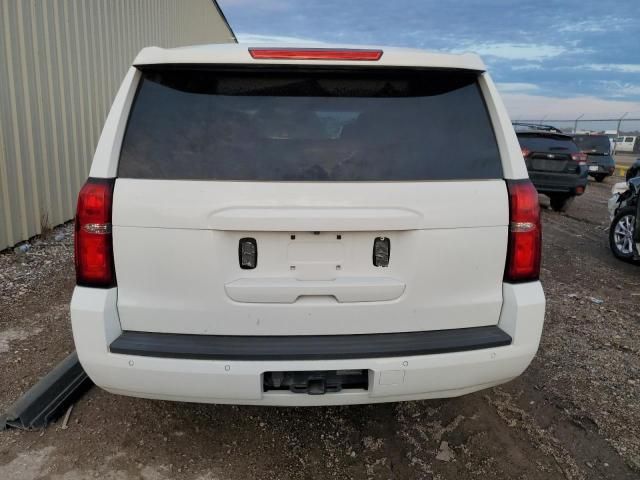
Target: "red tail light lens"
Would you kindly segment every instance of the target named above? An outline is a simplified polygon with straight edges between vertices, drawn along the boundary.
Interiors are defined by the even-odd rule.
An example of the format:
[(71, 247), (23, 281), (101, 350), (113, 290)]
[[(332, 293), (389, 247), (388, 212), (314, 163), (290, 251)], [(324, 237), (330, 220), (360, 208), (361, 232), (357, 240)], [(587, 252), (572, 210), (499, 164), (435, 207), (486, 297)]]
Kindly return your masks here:
[(538, 193), (529, 179), (524, 180), (507, 180), (510, 210), (508, 248), (504, 280), (511, 283), (537, 280), (539, 276), (541, 259), (541, 231), (540, 212), (538, 200)]
[(382, 50), (354, 49), (333, 49), (311, 48), (297, 48), (293, 49), (287, 48), (249, 48), (250, 55), (255, 59), (313, 60), (333, 60), (356, 61), (376, 61), (380, 59), (383, 53)]
[(571, 156), (572, 160), (576, 161), (580, 165), (586, 165), (587, 163), (587, 154), (584, 152), (576, 152), (578, 153), (573, 153)]
[(521, 151), (524, 158), (528, 157), (531, 153), (531, 150), (528, 149), (524, 147), (521, 147)]
[(108, 288), (116, 285), (111, 228), (112, 206), (114, 179), (89, 178), (79, 193), (75, 222), (75, 260), (77, 285), (93, 287)]

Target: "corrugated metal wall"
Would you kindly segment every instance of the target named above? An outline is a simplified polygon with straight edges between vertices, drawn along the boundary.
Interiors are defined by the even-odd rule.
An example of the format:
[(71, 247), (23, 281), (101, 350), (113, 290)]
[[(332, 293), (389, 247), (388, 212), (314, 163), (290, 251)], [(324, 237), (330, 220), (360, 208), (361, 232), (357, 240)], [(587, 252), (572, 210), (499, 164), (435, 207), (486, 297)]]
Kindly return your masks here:
[(113, 98), (129, 65), (142, 47), (152, 45), (168, 47), (202, 43), (233, 42), (235, 38), (213, 0), (0, 0), (0, 250), (40, 233), (43, 225), (56, 225), (73, 218), (77, 192), (86, 177), (99, 135)]

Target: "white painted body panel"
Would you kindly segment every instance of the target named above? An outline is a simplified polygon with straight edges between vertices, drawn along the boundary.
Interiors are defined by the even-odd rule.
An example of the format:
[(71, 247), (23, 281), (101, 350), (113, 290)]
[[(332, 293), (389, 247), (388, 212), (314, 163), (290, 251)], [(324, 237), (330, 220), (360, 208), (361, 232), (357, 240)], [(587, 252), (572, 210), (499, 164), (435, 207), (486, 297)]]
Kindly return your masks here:
[[(74, 337), (80, 361), (95, 384), (113, 393), (150, 398), (179, 401), (284, 406), (303, 406), (372, 403), (458, 396), (505, 382), (521, 374), (528, 366), (537, 350), (542, 330), (545, 304), (543, 291), (539, 282), (503, 286), (504, 303), (497, 325), (514, 338), (510, 346), (463, 352), (417, 356), (384, 358), (316, 361), (216, 361), (171, 359), (114, 354), (109, 352), (109, 344), (122, 333), (118, 316), (116, 289), (104, 290), (76, 287), (71, 304), (71, 315)], [(285, 392), (261, 392), (262, 374), (266, 371), (297, 370), (336, 370), (341, 369), (368, 369), (370, 373), (370, 390), (345, 390), (337, 394), (308, 395)], [(397, 380), (387, 383), (388, 375)]]
[(268, 303), (293, 304), (302, 298), (313, 297), (317, 300), (319, 296), (326, 301), (341, 303), (390, 301), (398, 299), (403, 293), (405, 289), (405, 284), (398, 280), (386, 277), (344, 277), (321, 280), (305, 279), (275, 278), (244, 278), (227, 283), (224, 287), (227, 295), (233, 301), (243, 303)]
[(511, 120), (494, 83), (488, 73), (483, 73), (478, 80), (482, 92), (486, 103), (488, 112), (493, 126), (502, 161), (503, 175), (504, 179), (517, 179), (528, 178), (528, 173), (517, 137), (511, 123)]
[(118, 162), (128, 116), (141, 75), (137, 68), (131, 67), (128, 71), (115, 97), (98, 142), (89, 174), (90, 177), (99, 178), (111, 178), (116, 176)]
[[(498, 320), (502, 302), (502, 281), (507, 243), (508, 203), (504, 181), (457, 182), (311, 183), (165, 181), (117, 179), (114, 196), (113, 217), (114, 254), (118, 279), (118, 308), (123, 329), (177, 333), (245, 335), (276, 335), (345, 334), (414, 331), (494, 325)], [(253, 270), (240, 270), (237, 252), (239, 240), (248, 235), (256, 239), (258, 246), (258, 267)], [(381, 235), (391, 240), (391, 262), (386, 269), (372, 265), (373, 240)], [(220, 211), (254, 212), (244, 216), (242, 221), (217, 218)], [(324, 213), (320, 216), (294, 215), (294, 211)], [(277, 294), (273, 285), (280, 285), (283, 289)], [(370, 213), (381, 210), (380, 219)]]
[(123, 179), (116, 180), (113, 210), (113, 226), (118, 227), (200, 229), (230, 231), (356, 231), (442, 229), (506, 226), (508, 222), (508, 207), (506, 186), (503, 180), (411, 182), (262, 182), (151, 180)]

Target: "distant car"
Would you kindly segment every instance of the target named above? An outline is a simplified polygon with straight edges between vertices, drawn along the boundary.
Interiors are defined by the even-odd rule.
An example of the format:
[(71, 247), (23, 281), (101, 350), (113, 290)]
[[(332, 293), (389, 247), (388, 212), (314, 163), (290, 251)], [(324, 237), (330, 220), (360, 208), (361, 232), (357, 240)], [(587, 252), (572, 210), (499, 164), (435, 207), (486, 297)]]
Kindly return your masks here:
[(572, 138), (580, 150), (587, 155), (588, 174), (594, 178), (598, 182), (602, 182), (608, 176), (614, 175), (615, 167), (615, 161), (611, 153), (611, 144), (608, 135), (575, 134)]
[(588, 180), (587, 157), (576, 145), (571, 136), (552, 126), (514, 123), (515, 129), (530, 178), (538, 192), (547, 195), (550, 199), (551, 208), (557, 211), (566, 211), (574, 197), (584, 193)]

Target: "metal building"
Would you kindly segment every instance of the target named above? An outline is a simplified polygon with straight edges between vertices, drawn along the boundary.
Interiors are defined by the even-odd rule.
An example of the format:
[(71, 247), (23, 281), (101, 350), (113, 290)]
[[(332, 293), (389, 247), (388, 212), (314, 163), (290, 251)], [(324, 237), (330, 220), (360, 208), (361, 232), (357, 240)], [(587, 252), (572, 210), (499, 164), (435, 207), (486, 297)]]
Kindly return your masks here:
[(214, 0), (0, 0), (0, 250), (40, 233), (44, 228), (65, 222), (73, 217), (77, 193), (87, 175), (97, 141), (113, 98), (127, 69), (140, 48), (152, 45), (167, 47), (216, 42), (235, 42), (234, 36)]

